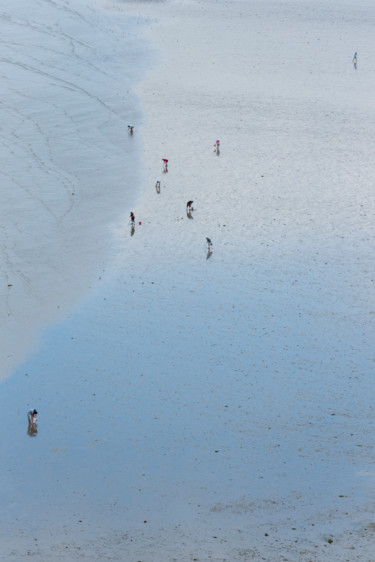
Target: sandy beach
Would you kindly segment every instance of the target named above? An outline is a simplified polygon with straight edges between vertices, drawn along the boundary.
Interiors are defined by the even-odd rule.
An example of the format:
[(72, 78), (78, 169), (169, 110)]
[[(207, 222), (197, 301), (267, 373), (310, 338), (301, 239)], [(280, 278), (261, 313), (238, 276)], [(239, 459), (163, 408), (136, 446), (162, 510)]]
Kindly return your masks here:
[[(26, 99), (25, 75), (12, 74), (7, 105), (4, 141), (6, 160), (2, 257), (2, 391), (6, 429), (3, 445), (1, 560), (39, 560), (213, 561), (374, 562), (375, 556), (373, 406), (374, 343), (374, 168), (372, 157), (375, 131), (373, 5), (366, 1), (267, 1), (65, 2), (41, 2), (27, 20), (21, 0), (2, 19), (4, 43), (15, 68), (26, 68), (26, 45), (33, 45), (35, 92)], [(31, 406), (39, 410), (38, 433), (27, 432), (26, 411)], [(35, 32), (48, 36), (48, 57), (35, 49)], [(36, 188), (25, 190), (29, 169)], [(28, 124), (30, 139), (16, 140)], [(136, 125), (133, 137), (126, 134), (129, 121)], [(162, 173), (162, 158), (168, 158), (168, 173)], [(129, 222), (129, 211), (136, 213), (134, 230)], [(216, 139), (220, 139), (220, 155), (213, 152)], [(186, 201), (194, 200), (192, 213), (186, 211)], [(11, 195), (19, 184), (22, 196)], [(358, 50), (357, 69), (351, 62)], [(207, 235), (214, 244), (207, 250)]]

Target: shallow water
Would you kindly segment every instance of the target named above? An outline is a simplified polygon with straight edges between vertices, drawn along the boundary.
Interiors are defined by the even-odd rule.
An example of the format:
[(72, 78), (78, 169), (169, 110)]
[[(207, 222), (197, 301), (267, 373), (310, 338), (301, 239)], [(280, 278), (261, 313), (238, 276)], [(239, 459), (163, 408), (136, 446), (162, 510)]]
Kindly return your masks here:
[[(368, 499), (373, 483), (371, 345), (362, 335), (363, 321), (347, 315), (346, 303), (327, 311), (330, 290), (327, 286), (316, 293), (310, 289), (318, 279), (306, 277), (297, 289), (280, 288), (280, 263), (255, 263), (237, 273), (235, 259), (226, 275), (216, 257), (220, 251), (217, 247), (208, 262), (203, 248), (199, 262), (188, 258), (157, 270), (131, 255), (137, 272), (109, 273), (102, 286), (71, 319), (47, 333), (41, 351), (3, 385), (9, 428), (3, 454), (5, 473), (1, 492), (8, 509), (3, 523), (9, 541), (21, 554), (37, 538), (35, 552), (47, 557), (53, 546), (60, 555), (66, 548), (74, 560), (78, 549), (111, 542), (103, 552), (126, 556), (143, 554), (142, 560), (155, 560), (165, 548), (171, 548), (173, 541), (183, 540), (205, 560), (217, 535), (227, 545), (218, 559), (235, 559), (237, 548), (254, 546), (255, 536), (283, 529), (283, 542), (289, 529), (291, 545), (294, 527), (305, 547), (316, 542), (321, 549), (328, 530), (336, 538), (370, 516)], [(26, 408), (34, 405), (40, 410), (38, 435), (31, 439), (26, 433)], [(298, 303), (308, 289), (310, 301), (308, 308)], [(34, 505), (38, 512), (37, 520), (28, 521)], [(297, 560), (298, 548), (291, 546), (290, 554)], [(277, 299), (268, 287), (279, 286)]]

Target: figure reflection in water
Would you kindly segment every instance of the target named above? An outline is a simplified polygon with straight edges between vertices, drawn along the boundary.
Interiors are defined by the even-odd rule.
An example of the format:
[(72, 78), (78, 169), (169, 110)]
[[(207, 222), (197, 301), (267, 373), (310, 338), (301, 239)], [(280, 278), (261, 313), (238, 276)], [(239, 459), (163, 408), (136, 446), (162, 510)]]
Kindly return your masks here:
[(210, 247), (208, 247), (206, 258), (208, 260), (211, 256), (213, 252), (212, 251)]
[(29, 425), (27, 430), (27, 434), (31, 437), (36, 437), (38, 433), (38, 430), (36, 426), (30, 425)]
[(130, 234), (130, 236), (133, 236), (135, 232), (135, 228), (133, 224), (131, 227)]

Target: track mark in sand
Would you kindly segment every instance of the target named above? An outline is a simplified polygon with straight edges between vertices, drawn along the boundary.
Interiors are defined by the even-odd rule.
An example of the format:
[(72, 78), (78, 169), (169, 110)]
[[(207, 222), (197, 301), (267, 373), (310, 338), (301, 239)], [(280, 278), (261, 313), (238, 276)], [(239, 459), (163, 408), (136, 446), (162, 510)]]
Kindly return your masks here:
[(38, 201), (43, 208), (57, 221), (55, 222), (60, 222), (60, 220), (53, 211), (43, 199), (35, 194), (30, 189), (23, 185), (18, 182), (15, 178), (10, 176), (6, 174), (0, 170), (0, 174), (9, 179), (11, 183), (15, 185), (21, 190), (25, 192), (30, 198), (32, 200)]
[[(104, 69), (90, 61), (86, 60), (84, 57), (79, 55), (76, 50), (75, 43), (82, 43), (73, 37), (65, 33), (61, 29), (58, 33), (50, 34), (51, 36), (64, 39), (70, 43), (72, 55), (68, 55), (66, 51), (53, 48), (50, 46), (45, 50), (49, 53), (65, 61), (64, 65), (62, 64), (59, 68), (62, 72), (66, 72), (66, 67), (72, 62), (78, 62), (92, 69), (99, 74), (101, 74), (103, 78), (110, 79), (111, 77)], [(19, 54), (20, 56), (24, 56), (25, 45), (21, 43), (11, 42), (7, 42), (7, 47), (12, 49), (12, 52)], [(41, 60), (27, 53), (28, 59), (37, 64)], [(44, 60), (43, 65), (47, 67), (54, 68), (53, 65)]]
[[(20, 19), (16, 20), (9, 15), (10, 14), (3, 13), (0, 17), (5, 21), (14, 25), (26, 28), (44, 34), (48, 36), (55, 36), (51, 31), (52, 27), (45, 27), (42, 25), (37, 25), (36, 23), (26, 19)], [(48, 0), (45, 2), (35, 2), (42, 6), (50, 4), (54, 8), (64, 12), (72, 15), (72, 17), (80, 20), (86, 24), (91, 28), (96, 29), (103, 31), (92, 22), (83, 17), (82, 14), (65, 6), (61, 6), (55, 2), (50, 1), (52, 0)], [(76, 41), (88, 48), (92, 50), (96, 53), (97, 51), (94, 47), (78, 39)]]
[(18, 268), (16, 268), (11, 256), (11, 251), (12, 245), (9, 240), (9, 236), (5, 227), (0, 224), (1, 238), (1, 242), (0, 249), (1, 259), (0, 274), (4, 280), (0, 287), (1, 300), (6, 306), (2, 308), (7, 317), (12, 316), (13, 312), (13, 308), (11, 303), (12, 295), (11, 289), (14, 285), (15, 278), (21, 281), (22, 284), (26, 289), (28, 295), (34, 298), (38, 298), (36, 291), (32, 289), (32, 284), (30, 278)]
[[(48, 176), (52, 175), (64, 189), (68, 198), (68, 204), (66, 210), (58, 216), (47, 204), (42, 197), (38, 197), (34, 192), (18, 183), (18, 187), (25, 190), (31, 197), (37, 199), (54, 217), (59, 222), (63, 220), (71, 211), (75, 204), (76, 198), (73, 194), (77, 193), (77, 184), (68, 175), (55, 165), (51, 149), (52, 138), (45, 134), (40, 125), (34, 120), (17, 109), (5, 105), (0, 102), (0, 106), (4, 107), (8, 114), (13, 115), (21, 122), (18, 126), (14, 126), (10, 134), (15, 138), (15, 144), (22, 152), (26, 152), (36, 164), (38, 169), (43, 172)], [(16, 133), (16, 129), (23, 126), (27, 120), (37, 132), (39, 136), (42, 140), (43, 146), (47, 151), (48, 159), (47, 163), (34, 149), (31, 143), (25, 141)], [(4, 149), (18, 157), (14, 148), (14, 143), (11, 144), (13, 149), (10, 149), (9, 143), (3, 143)], [(10, 181), (16, 183), (15, 177), (7, 175)]]
[[(66, 5), (66, 4), (62, 6), (58, 3), (53, 0), (38, 0), (37, 3), (42, 6), (46, 5), (50, 5), (54, 8), (65, 13), (67, 13), (73, 17), (78, 19), (87, 24), (91, 27), (95, 29), (101, 29), (92, 22), (87, 19), (79, 12)], [(89, 46), (83, 42), (81, 43), (87, 46)]]
[(117, 113), (112, 109), (100, 98), (91, 93), (86, 89), (68, 80), (59, 77), (51, 73), (42, 70), (29, 64), (23, 63), (19, 61), (4, 57), (0, 57), (0, 63), (8, 64), (12, 66), (16, 66), (28, 72), (53, 80), (56, 85), (59, 84), (69, 88), (73, 91), (83, 94), (85, 97), (90, 99), (97, 103), (106, 109), (109, 114), (117, 116)]

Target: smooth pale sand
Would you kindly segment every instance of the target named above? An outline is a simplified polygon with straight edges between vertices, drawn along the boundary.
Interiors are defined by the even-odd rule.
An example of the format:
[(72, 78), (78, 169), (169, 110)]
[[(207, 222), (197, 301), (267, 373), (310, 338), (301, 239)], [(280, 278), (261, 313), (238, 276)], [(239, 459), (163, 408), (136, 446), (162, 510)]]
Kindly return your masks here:
[[(111, 259), (100, 280), (68, 319), (45, 333), (41, 348), (4, 383), (5, 415), (13, 421), (4, 448), (5, 475), (2, 491), (5, 503), (3, 559), (22, 559), (33, 554), (39, 560), (113, 559), (149, 562), (164, 560), (370, 561), (374, 559), (373, 470), (374, 215), (372, 146), (374, 139), (375, 42), (371, 25), (375, 14), (371, 3), (331, 2), (188, 2), (107, 3), (108, 11), (146, 20), (147, 36), (158, 51), (144, 81), (135, 85), (145, 110), (134, 130), (143, 147), (142, 193), (135, 207), (124, 209), (122, 222), (112, 223)], [(22, 405), (30, 402), (40, 409), (38, 437), (27, 438)], [(185, 203), (194, 199), (193, 219), (186, 217)], [(127, 219), (133, 209), (137, 222), (133, 236)], [(350, 63), (354, 50), (360, 52), (357, 71)], [(207, 256), (206, 235), (213, 240), (213, 255)], [(212, 151), (216, 138), (222, 141), (219, 158)], [(169, 173), (162, 175), (162, 158), (169, 158)], [(161, 193), (155, 193), (155, 180), (161, 180)], [(39, 514), (29, 521), (32, 508)]]

